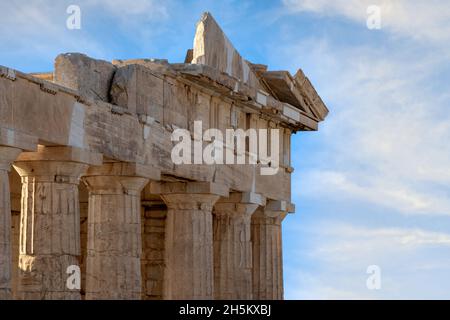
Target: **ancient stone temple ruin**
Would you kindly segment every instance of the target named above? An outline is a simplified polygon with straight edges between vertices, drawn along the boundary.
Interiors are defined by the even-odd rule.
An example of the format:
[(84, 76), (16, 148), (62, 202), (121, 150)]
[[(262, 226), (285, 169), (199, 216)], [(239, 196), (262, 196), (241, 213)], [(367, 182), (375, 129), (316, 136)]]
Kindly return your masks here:
[[(204, 14), (197, 26), (193, 49), (187, 51), (185, 63), (169, 63), (165, 60), (147, 59), (106, 62), (78, 54), (62, 54), (56, 58), (54, 72), (27, 74), (5, 67), (0, 67), (0, 299), (283, 299), (282, 236), (282, 220), (295, 209), (291, 201), (291, 135), (299, 131), (314, 131), (329, 112), (308, 79), (300, 69), (293, 77), (288, 71), (269, 71), (267, 66), (252, 63), (242, 58), (210, 14)], [(266, 162), (230, 164), (196, 162), (175, 164), (172, 158), (174, 145), (173, 134), (178, 128), (191, 132), (193, 145), (207, 143), (196, 138), (194, 123), (200, 121), (206, 129), (279, 129), (278, 141), (267, 141), (268, 145), (279, 144), (278, 170), (272, 175), (261, 174), (261, 167), (274, 165)], [(246, 139), (244, 158), (249, 159), (252, 145)]]

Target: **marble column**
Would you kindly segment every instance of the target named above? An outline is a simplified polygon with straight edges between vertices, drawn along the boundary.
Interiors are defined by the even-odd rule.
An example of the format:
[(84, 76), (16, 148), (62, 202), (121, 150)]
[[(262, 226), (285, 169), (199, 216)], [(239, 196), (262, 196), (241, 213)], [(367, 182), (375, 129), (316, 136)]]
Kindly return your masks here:
[(21, 149), (3, 146), (0, 146), (0, 300), (4, 300), (11, 299), (11, 276), (12, 272), (11, 267), (12, 267), (11, 262), (12, 257), (11, 252), (11, 215), (10, 192), (8, 173), (11, 168), (11, 164), (17, 157), (20, 153)]
[(214, 204), (222, 196), (228, 196), (228, 188), (212, 183), (167, 183), (162, 185), (161, 197), (167, 206), (165, 249), (166, 268), (164, 274), (164, 300), (198, 300), (213, 299), (214, 286), (213, 271), (213, 231), (212, 212)]
[(284, 299), (283, 279), (282, 248), (282, 222), (286, 216), (287, 210), (285, 202), (277, 201), (269, 201), (265, 207), (259, 207), (252, 217), (251, 228), (251, 232), (253, 251), (253, 299), (258, 300), (280, 300)]
[(214, 209), (213, 229), (214, 233), (214, 298), (218, 300), (251, 300), (253, 296), (252, 279), (252, 256), (251, 233), (251, 217), (259, 205), (265, 205), (265, 199), (257, 194), (249, 193), (233, 193), (227, 198), (222, 198), (215, 204)]
[(141, 256), (142, 252), (141, 233), (141, 192), (150, 179), (159, 181), (160, 175), (159, 171), (153, 168), (132, 163), (113, 162), (104, 164), (100, 167), (91, 167), (83, 179), (89, 191), (88, 228), (88, 235), (86, 267), (86, 300), (102, 299), (139, 300), (141, 296), (142, 281), (141, 276)]
[(78, 190), (80, 176), (85, 172), (89, 164), (98, 164), (101, 160), (101, 155), (88, 152), (80, 149), (67, 147), (46, 147), (40, 146), (37, 152), (30, 152), (22, 153), (14, 164), (15, 168), (22, 180), (22, 192), (19, 265), (17, 298), (22, 299), (80, 299), (79, 289), (67, 285), (68, 279), (72, 274), (71, 268), (78, 266), (78, 260), (80, 253), (80, 225)]

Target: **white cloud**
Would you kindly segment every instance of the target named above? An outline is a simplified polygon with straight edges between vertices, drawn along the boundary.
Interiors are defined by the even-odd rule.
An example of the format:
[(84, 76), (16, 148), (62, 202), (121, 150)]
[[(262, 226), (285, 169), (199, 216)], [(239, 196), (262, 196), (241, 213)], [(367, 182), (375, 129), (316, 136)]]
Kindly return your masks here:
[[(449, 111), (450, 97), (447, 88), (450, 81), (450, 7), (443, 1), (361, 1), (343, 0), (331, 1), (285, 0), (284, 4), (290, 13), (315, 13), (316, 20), (327, 19), (327, 26), (315, 33), (298, 37), (294, 26), (287, 38), (291, 41), (283, 47), (271, 45), (273, 60), (284, 62), (292, 72), (300, 66), (310, 78), (329, 107), (330, 114), (317, 133), (308, 138), (309, 149), (302, 150), (303, 136), (295, 138), (294, 166), (297, 170), (293, 183), (293, 197), (303, 210), (298, 219), (294, 217), (287, 229), (294, 233), (297, 225), (301, 228), (299, 243), (287, 244), (286, 290), (288, 298), (354, 299), (449, 298), (448, 292), (443, 289), (450, 285), (448, 275), (450, 268), (450, 232), (447, 221), (450, 213), (450, 119)], [(383, 32), (373, 31), (361, 32), (357, 25), (366, 28), (366, 9), (368, 4), (382, 4)], [(378, 264), (383, 272), (382, 291), (368, 291), (365, 285), (367, 265)], [(343, 18), (356, 22), (356, 26), (342, 23)], [(431, 225), (445, 232), (436, 232), (429, 229)], [(331, 24), (339, 32), (327, 32)], [(337, 34), (344, 35), (341, 39), (333, 36)]]
[[(306, 231), (314, 241), (307, 254), (293, 251), (301, 259), (307, 259), (314, 262), (315, 267), (313, 271), (298, 267), (289, 267), (285, 269), (290, 281), (288, 287), (287, 294), (290, 299), (356, 299), (445, 298), (449, 295), (438, 287), (446, 287), (448, 280), (439, 278), (450, 269), (450, 260), (448, 256), (450, 245), (450, 234), (430, 231), (418, 228), (372, 228), (341, 223), (337, 221), (328, 221)], [(377, 291), (368, 290), (366, 286), (367, 275), (367, 268), (371, 265), (378, 265), (381, 270), (381, 290)]]
[(329, 254), (323, 255), (324, 252), (332, 253), (334, 257), (333, 260), (345, 258), (350, 261), (353, 260), (352, 254), (360, 256), (369, 250), (392, 251), (409, 249), (414, 249), (425, 246), (446, 246), (450, 247), (450, 234), (430, 231), (417, 228), (410, 229), (400, 228), (372, 228), (335, 222), (319, 226), (321, 236), (330, 237), (340, 237), (339, 243), (321, 243), (322, 247), (319, 247), (316, 253), (324, 258), (328, 259), (332, 256)]
[(438, 75), (447, 66), (448, 56), (435, 54), (420, 47), (396, 46), (394, 50), (363, 45), (352, 47), (341, 47), (325, 39), (310, 38), (295, 42), (274, 53), (286, 60), (290, 57), (292, 66), (306, 66), (306, 73), (318, 80), (315, 84), (331, 111), (317, 135), (317, 141), (321, 150), (316, 156), (318, 161), (313, 169), (300, 168), (297, 197), (310, 196), (330, 200), (344, 197), (348, 200), (360, 200), (390, 208), (406, 214), (450, 214), (450, 143), (450, 115), (447, 110), (450, 99), (448, 93), (427, 84), (449, 81), (449, 76), (439, 81)]
[(341, 15), (345, 17), (361, 23), (364, 27), (368, 16), (367, 11), (368, 6), (373, 5), (377, 5), (381, 8), (382, 26), (388, 30), (396, 33), (417, 39), (426, 39), (434, 41), (444, 41), (450, 39), (450, 8), (446, 0), (433, 0), (429, 1), (415, 0), (336, 0), (332, 1), (326, 0), (284, 0), (283, 2), (290, 12), (314, 12), (319, 14), (332, 16), (337, 15)]
[[(450, 246), (450, 234), (426, 230), (419, 228), (398, 228), (390, 227), (374, 228), (335, 221), (330, 221), (318, 224), (310, 230), (313, 236), (322, 238), (315, 243), (312, 249), (309, 253), (312, 258), (319, 260), (326, 264), (349, 268), (364, 266), (375, 264), (387, 266), (394, 257), (417, 255), (420, 250), (426, 250), (432, 247), (447, 251), (448, 253)], [(411, 264), (418, 263), (415, 259)], [(446, 267), (450, 267), (450, 263), (447, 263)]]
[(361, 179), (351, 172), (347, 173), (339, 172), (317, 170), (315, 171), (309, 171), (302, 175), (302, 179), (297, 188), (298, 192), (297, 196), (301, 198), (305, 197), (309, 197), (319, 201), (324, 198), (325, 192), (327, 201), (349, 201), (358, 200), (398, 211), (406, 215), (421, 214), (450, 215), (450, 199), (444, 194), (435, 194), (435, 192), (418, 192), (408, 185), (404, 185), (400, 182), (389, 180), (388, 178), (375, 176), (369, 173), (363, 178), (371, 180), (365, 184), (362, 184)]

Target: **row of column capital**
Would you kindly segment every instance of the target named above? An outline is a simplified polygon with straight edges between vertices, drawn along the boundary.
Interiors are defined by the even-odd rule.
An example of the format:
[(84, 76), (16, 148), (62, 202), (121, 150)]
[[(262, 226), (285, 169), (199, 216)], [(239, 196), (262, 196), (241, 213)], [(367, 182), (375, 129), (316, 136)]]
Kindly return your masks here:
[(152, 166), (148, 166), (135, 163), (115, 162), (107, 162), (100, 166), (91, 166), (83, 177), (84, 182), (91, 193), (100, 194), (130, 194), (138, 195), (149, 181), (150, 180), (160, 180), (160, 171)]
[(36, 152), (22, 152), (14, 162), (13, 166), (22, 178), (23, 182), (30, 179), (35, 182), (52, 182), (73, 184), (78, 185), (80, 177), (85, 173), (89, 165), (99, 165), (102, 161), (102, 154), (91, 152), (83, 149), (72, 147), (48, 147), (39, 145)]
[(274, 200), (268, 200), (265, 206), (259, 207), (255, 214), (254, 213), (255, 218), (270, 219), (278, 219), (281, 223), (285, 219), (288, 214), (295, 212), (295, 205), (286, 201)]
[[(142, 189), (150, 182), (150, 193), (159, 194), (168, 207), (166, 247), (167, 272), (165, 298), (213, 298), (214, 286), (220, 289), (217, 298), (252, 299), (252, 249), (250, 219), (255, 211), (267, 218), (283, 219), (292, 208), (288, 202), (269, 200), (260, 194), (249, 192), (231, 192), (225, 185), (211, 182), (162, 182), (160, 169), (140, 164), (108, 161), (104, 163), (101, 154), (73, 147), (38, 147), (36, 152), (24, 152), (19, 148), (0, 146), (4, 152), (0, 153), (0, 169), (8, 170), (12, 162), (24, 182), (22, 215), (29, 220), (40, 221), (40, 225), (52, 225), (48, 235), (44, 234), (34, 240), (31, 236), (37, 233), (34, 224), (28, 224), (21, 232), (21, 245), (24, 249), (20, 257), (23, 273), (21, 283), (22, 291), (32, 297), (41, 292), (34, 287), (37, 280), (33, 272), (38, 269), (42, 272), (51, 266), (53, 274), (64, 274), (66, 265), (76, 263), (76, 257), (79, 253), (79, 213), (77, 187), (81, 176), (90, 191), (89, 210), (89, 235), (87, 273), (89, 281), (87, 298), (136, 298), (140, 296), (140, 264), (141, 246), (140, 197)], [(50, 297), (79, 297), (79, 293), (68, 292), (60, 283), (48, 283), (43, 288), (51, 293)], [(40, 249), (48, 246), (47, 242), (59, 237), (67, 240), (47, 253)], [(111, 276), (124, 280), (113, 287), (107, 282)], [(219, 218), (213, 223), (213, 214)], [(3, 180), (8, 180), (5, 172)], [(67, 230), (75, 233), (68, 235)], [(117, 245), (111, 245), (116, 240)]]

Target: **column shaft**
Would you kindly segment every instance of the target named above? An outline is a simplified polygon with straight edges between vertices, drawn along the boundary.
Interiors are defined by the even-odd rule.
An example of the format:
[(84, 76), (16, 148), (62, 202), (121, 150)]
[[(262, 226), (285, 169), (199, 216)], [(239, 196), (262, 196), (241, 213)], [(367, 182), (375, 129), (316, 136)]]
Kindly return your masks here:
[(251, 235), (251, 216), (258, 206), (257, 204), (230, 203), (225, 203), (221, 202), (216, 204), (214, 208), (214, 279), (215, 299), (224, 300), (248, 300), (252, 299), (252, 258)]
[(140, 299), (141, 289), (141, 275), (140, 270), (141, 242), (140, 200), (139, 195), (119, 194), (108, 195), (96, 194), (90, 194), (89, 201), (88, 236), (87, 259), (86, 300), (99, 299)]
[(284, 213), (275, 213), (266, 211), (262, 208), (256, 211), (252, 218), (251, 230), (252, 234), (253, 256), (253, 298), (257, 300), (280, 300), (284, 299), (283, 284), (282, 245), (282, 234), (281, 223), (284, 217)]
[(11, 215), (10, 190), (8, 172), (10, 170), (11, 162), (17, 157), (21, 150), (16, 148), (0, 146), (0, 300), (5, 300), (11, 298), (11, 238)]
[(212, 218), (212, 209), (219, 196), (208, 194), (163, 194), (162, 197), (168, 208), (166, 224), (166, 268), (164, 276), (164, 298), (176, 300), (182, 299), (197, 300), (213, 298), (213, 241)]
[(147, 177), (133, 176), (131, 172), (126, 172), (130, 164), (118, 163), (110, 163), (96, 169), (90, 170), (84, 179), (89, 191), (88, 230), (86, 285), (86, 300), (101, 299), (127, 299), (136, 300), (141, 299), (142, 282), (141, 275), (141, 256), (142, 252), (141, 233), (141, 208), (140, 195), (141, 191), (148, 181)]
[(78, 190), (79, 177), (87, 169), (87, 165), (82, 163), (57, 161), (35, 161), (18, 161), (14, 165), (22, 178), (22, 197), (21, 212), (19, 269), (18, 282), (18, 298), (25, 299), (80, 299), (79, 289), (71, 289), (67, 287), (68, 271), (69, 266), (78, 266), (78, 258), (80, 254), (80, 224)]

